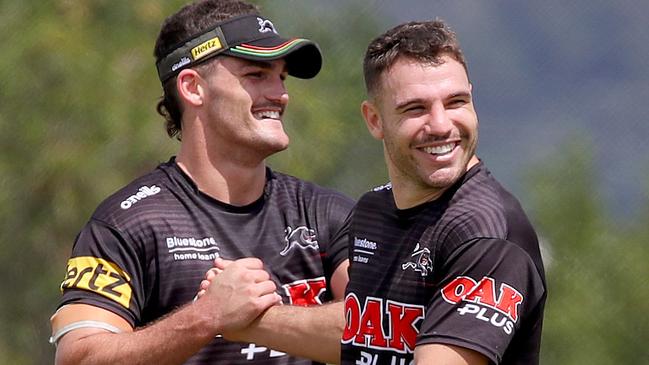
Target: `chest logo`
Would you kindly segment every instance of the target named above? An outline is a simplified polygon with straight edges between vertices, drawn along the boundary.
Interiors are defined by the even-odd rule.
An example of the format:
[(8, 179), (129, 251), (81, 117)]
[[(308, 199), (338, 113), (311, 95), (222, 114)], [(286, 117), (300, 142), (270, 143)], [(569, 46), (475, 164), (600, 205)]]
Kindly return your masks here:
[(292, 229), (289, 225), (285, 230), (286, 235), (284, 239), (285, 241), (285, 245), (284, 249), (279, 254), (285, 257), (293, 247), (297, 247), (300, 249), (311, 249), (318, 250), (319, 248), (318, 242), (316, 238), (315, 230), (309, 228), (305, 226), (301, 226), (294, 229)]
[(410, 261), (406, 262), (402, 264), (402, 270), (406, 270), (411, 269), (419, 273), (423, 277), (428, 276), (429, 273), (432, 272), (432, 262), (430, 256), (430, 251), (427, 247), (420, 248), (420, 244), (418, 242), (410, 257)]
[(219, 251), (221, 251), (213, 237), (198, 238), (190, 237), (178, 237), (174, 236), (166, 238), (166, 246), (168, 249), (169, 254), (173, 254), (174, 261), (197, 260), (208, 261), (212, 261), (220, 256)]
[(286, 294), (289, 298), (291, 305), (304, 306), (323, 304), (323, 300), (321, 298), (321, 294), (325, 293), (327, 288), (327, 284), (324, 277), (320, 277), (313, 279), (299, 280), (291, 283), (282, 285)]
[(413, 353), (415, 348), (421, 322), (425, 316), (423, 306), (367, 296), (364, 305), (354, 293), (348, 293), (345, 299), (344, 308), (346, 322), (341, 341), (342, 343), (360, 347), (379, 349), (386, 349), (405, 354)]

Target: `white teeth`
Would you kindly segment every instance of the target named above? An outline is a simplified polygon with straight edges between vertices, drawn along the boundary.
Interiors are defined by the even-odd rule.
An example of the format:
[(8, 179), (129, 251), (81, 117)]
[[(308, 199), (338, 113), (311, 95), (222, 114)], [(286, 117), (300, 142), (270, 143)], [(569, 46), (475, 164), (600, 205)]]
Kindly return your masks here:
[(273, 111), (268, 110), (264, 111), (256, 112), (253, 115), (258, 119), (266, 119), (264, 118), (273, 119), (279, 119), (280, 117), (280, 112), (278, 111)]
[(423, 150), (427, 153), (431, 154), (440, 155), (446, 154), (452, 151), (455, 145), (454, 143), (450, 143), (444, 145), (432, 147), (424, 147)]

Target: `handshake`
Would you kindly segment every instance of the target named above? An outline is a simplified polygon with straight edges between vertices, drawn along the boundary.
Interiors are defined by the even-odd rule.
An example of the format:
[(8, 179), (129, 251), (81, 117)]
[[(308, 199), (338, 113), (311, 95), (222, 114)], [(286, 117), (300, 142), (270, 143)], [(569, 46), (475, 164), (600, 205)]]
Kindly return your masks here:
[[(204, 322), (212, 324), (210, 329), (214, 335), (221, 335), (228, 341), (255, 343), (296, 356), (333, 364), (340, 362), (340, 341), (344, 327), (343, 304), (340, 300), (322, 305), (307, 305), (311, 302), (316, 303), (315, 296), (296, 301), (292, 296), (291, 300), (295, 305), (281, 305), (283, 298), (276, 292), (277, 288), (265, 269), (262, 261), (256, 258), (246, 258), (235, 260), (227, 260), (218, 257), (214, 262), (214, 267), (207, 271), (192, 305), (197, 312), (210, 317)], [(325, 280), (317, 280), (308, 286), (319, 293), (327, 287)], [(335, 288), (333, 297), (339, 297), (341, 288)], [(346, 273), (346, 264), (341, 266), (340, 273)], [(334, 282), (341, 279), (334, 277)]]
[(236, 260), (227, 260), (218, 257), (214, 262), (214, 267), (207, 271), (205, 277), (200, 284), (199, 290), (194, 300), (196, 305), (205, 307), (204, 313), (212, 318), (210, 322), (215, 325), (214, 330), (230, 341), (246, 341), (251, 339), (246, 338), (246, 328), (270, 307), (282, 303), (282, 298), (276, 291), (278, 286), (271, 280), (270, 275), (264, 268), (263, 262), (256, 258), (244, 258)]

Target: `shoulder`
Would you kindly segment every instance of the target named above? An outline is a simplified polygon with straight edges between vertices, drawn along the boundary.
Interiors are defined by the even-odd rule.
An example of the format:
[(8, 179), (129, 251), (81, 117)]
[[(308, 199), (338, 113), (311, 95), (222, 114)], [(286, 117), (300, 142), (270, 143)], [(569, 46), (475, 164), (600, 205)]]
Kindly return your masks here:
[(497, 182), (485, 166), (481, 163), (469, 171), (460, 184), (449, 196), (446, 208), (436, 228), (436, 234), (446, 242), (451, 242), (457, 245), (476, 238), (493, 238), (511, 241), (515, 243), (523, 243), (519, 241), (531, 241), (536, 245), (536, 235), (517, 199)]
[(92, 220), (97, 220), (118, 228), (127, 226), (137, 220), (143, 220), (150, 219), (168, 210), (170, 205), (177, 204), (178, 197), (175, 191), (179, 189), (178, 184), (174, 182), (172, 175), (177, 173), (168, 162), (160, 165), (152, 171), (132, 181), (112, 194), (99, 204), (92, 216)]
[(374, 187), (370, 190), (364, 193), (359, 199), (358, 204), (360, 205), (372, 207), (388, 205), (394, 207), (393, 201), (392, 186), (390, 182), (388, 182), (382, 185)]
[(336, 204), (351, 209), (354, 203), (353, 199), (342, 193), (330, 188), (324, 187), (314, 183), (283, 173), (275, 171), (268, 170), (271, 193), (276, 195), (278, 199), (282, 199), (291, 200), (296, 199), (304, 202), (308, 204)]

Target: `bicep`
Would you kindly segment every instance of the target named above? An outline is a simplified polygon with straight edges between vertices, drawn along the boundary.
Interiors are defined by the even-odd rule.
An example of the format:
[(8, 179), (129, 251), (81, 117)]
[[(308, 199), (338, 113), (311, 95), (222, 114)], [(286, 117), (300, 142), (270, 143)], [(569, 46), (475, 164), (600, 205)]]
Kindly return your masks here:
[(330, 281), (330, 287), (332, 291), (333, 297), (336, 300), (343, 299), (345, 294), (346, 287), (349, 280), (348, 271), (349, 264), (349, 260), (347, 258), (337, 266), (332, 275)]
[(52, 334), (52, 340), (56, 345), (56, 364), (61, 364), (76, 363), (78, 358), (83, 358), (85, 355), (84, 351), (91, 351), (93, 339), (98, 339), (91, 336), (102, 334), (125, 332), (132, 332), (133, 328), (125, 319), (110, 311), (94, 306), (83, 304), (69, 304), (60, 308), (51, 318)]
[(436, 344), (428, 344), (420, 345), (415, 348), (414, 356), (415, 364), (455, 365), (488, 365), (488, 359), (483, 355), (475, 351), (463, 347), (434, 343)]
[(132, 332), (133, 328), (127, 320), (120, 316), (108, 310), (91, 305), (83, 304), (69, 304), (60, 308), (51, 318), (52, 338), (53, 342), (63, 341), (65, 337), (74, 338), (84, 337), (96, 333), (111, 332), (115, 333), (122, 332)]

